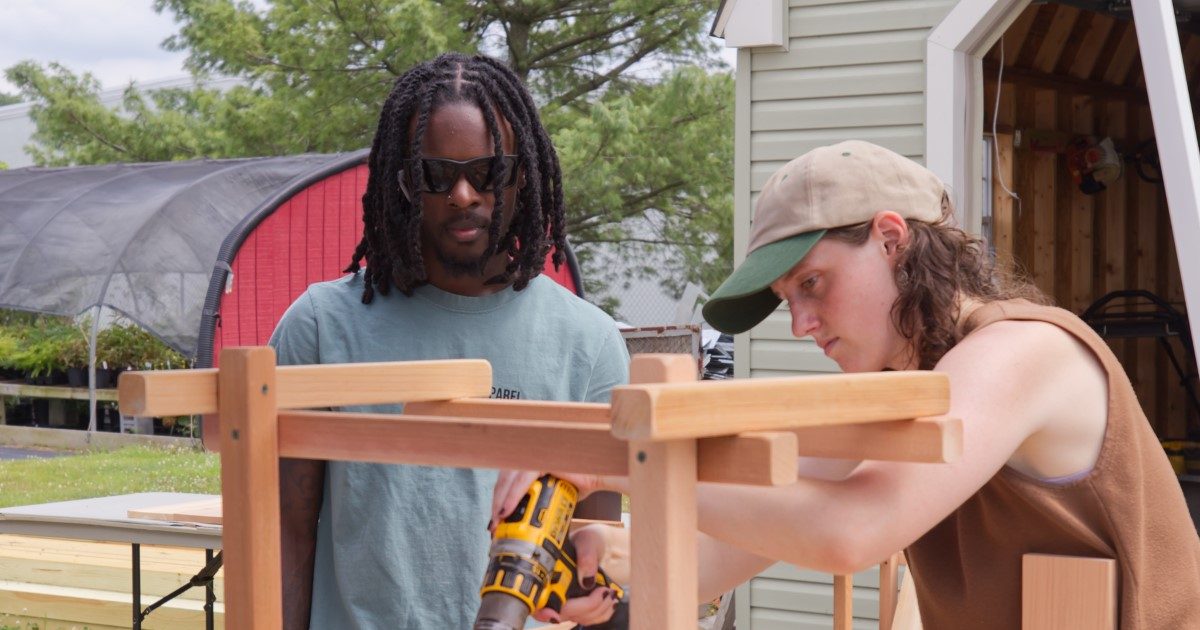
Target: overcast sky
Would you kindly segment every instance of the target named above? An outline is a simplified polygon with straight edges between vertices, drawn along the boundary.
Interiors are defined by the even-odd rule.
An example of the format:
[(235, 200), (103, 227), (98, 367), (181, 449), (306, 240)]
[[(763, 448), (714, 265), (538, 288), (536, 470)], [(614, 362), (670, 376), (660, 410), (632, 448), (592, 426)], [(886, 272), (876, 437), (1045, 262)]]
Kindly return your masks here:
[[(152, 0), (0, 0), (0, 71), (24, 59), (32, 59), (44, 63), (56, 61), (79, 73), (86, 71), (93, 73), (104, 87), (122, 87), (132, 79), (151, 80), (186, 75), (182, 66), (185, 54), (164, 51), (160, 43), (176, 30), (171, 15), (159, 15), (152, 9)], [(14, 87), (0, 76), (0, 91), (15, 93)]]
[[(3, 78), (3, 70), (24, 59), (32, 59), (42, 63), (57, 61), (76, 73), (91, 72), (105, 88), (124, 87), (130, 80), (149, 81), (186, 75), (183, 68), (184, 54), (164, 51), (161, 42), (176, 31), (171, 14), (158, 15), (152, 8), (152, 0), (0, 0), (0, 92), (15, 93), (15, 88)], [(726, 61), (732, 65), (734, 55), (727, 48)]]

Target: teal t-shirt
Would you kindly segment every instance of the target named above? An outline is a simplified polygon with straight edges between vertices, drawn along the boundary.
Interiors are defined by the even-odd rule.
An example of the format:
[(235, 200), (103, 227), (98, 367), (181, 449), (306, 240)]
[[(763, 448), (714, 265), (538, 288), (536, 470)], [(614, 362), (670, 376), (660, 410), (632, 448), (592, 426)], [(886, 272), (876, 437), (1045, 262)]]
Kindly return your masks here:
[[(335, 281), (314, 284), (288, 308), (271, 339), (281, 365), (470, 358), (488, 359), (493, 369), (493, 398), (607, 402), (611, 388), (628, 380), (628, 354), (615, 322), (603, 312), (541, 275), (520, 292), (509, 289), (483, 297), (459, 296), (425, 285), (408, 297), (396, 291), (386, 296), (377, 293), (370, 305), (361, 304), (362, 278), (358, 273)], [(329, 461), (318, 527), (311, 628), (407, 629), (468, 628), (473, 624), (490, 540), (486, 529), (496, 471)], [(401, 406), (346, 407), (345, 411), (401, 412)]]

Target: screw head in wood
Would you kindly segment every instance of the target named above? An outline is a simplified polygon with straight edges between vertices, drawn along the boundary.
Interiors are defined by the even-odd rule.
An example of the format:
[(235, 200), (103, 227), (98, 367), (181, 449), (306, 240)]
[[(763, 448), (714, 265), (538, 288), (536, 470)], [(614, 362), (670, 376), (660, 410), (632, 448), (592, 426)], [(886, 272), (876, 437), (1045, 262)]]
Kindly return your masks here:
[(239, 430), (237, 429), (233, 429), (231, 433), (231, 436), (233, 440), (238, 440), (240, 436)]
[(647, 456), (646, 455), (645, 451), (638, 451), (637, 455), (637, 459), (639, 463), (641, 463), (645, 462)]

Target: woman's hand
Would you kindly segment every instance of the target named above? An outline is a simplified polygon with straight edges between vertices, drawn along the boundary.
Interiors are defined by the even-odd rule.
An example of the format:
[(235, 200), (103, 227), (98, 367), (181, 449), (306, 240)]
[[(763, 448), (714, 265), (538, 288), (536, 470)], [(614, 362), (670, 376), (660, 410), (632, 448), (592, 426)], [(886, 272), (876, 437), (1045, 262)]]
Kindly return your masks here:
[(541, 622), (550, 623), (571, 622), (585, 626), (599, 625), (609, 620), (613, 614), (618, 601), (613, 591), (607, 588), (600, 587), (595, 589), (586, 596), (568, 599), (562, 604), (561, 612), (557, 613), (549, 608), (543, 608), (533, 614), (533, 618)]
[[(602, 624), (610, 619), (618, 602), (615, 592), (605, 587), (594, 588), (587, 596), (566, 599), (559, 613), (547, 608), (540, 609), (533, 614), (534, 618), (543, 622), (557, 622), (568, 621), (588, 626)], [(579, 529), (569, 535), (576, 552), (577, 573), (576, 578), (581, 588), (587, 589), (595, 586), (595, 577), (602, 558), (605, 556), (607, 540), (605, 530), (608, 526), (598, 525), (590, 525)]]
[[(494, 532), (496, 525), (514, 511), (521, 499), (535, 480), (546, 473), (542, 472), (505, 470), (500, 473), (494, 488), (491, 516), (488, 527), (489, 531)], [(603, 477), (596, 475), (549, 473), (573, 484), (579, 492), (579, 501), (595, 491), (605, 489)]]

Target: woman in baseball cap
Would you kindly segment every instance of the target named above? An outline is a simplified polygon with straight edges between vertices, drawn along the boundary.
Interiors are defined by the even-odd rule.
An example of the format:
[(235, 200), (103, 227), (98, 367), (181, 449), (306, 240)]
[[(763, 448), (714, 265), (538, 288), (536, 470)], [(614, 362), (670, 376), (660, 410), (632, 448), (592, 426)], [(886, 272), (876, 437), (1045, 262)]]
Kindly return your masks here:
[(946, 372), (951, 382), (951, 416), (964, 420), (964, 452), (960, 462), (937, 466), (865, 462), (838, 483), (811, 482), (778, 492), (776, 508), (803, 521), (773, 539), (760, 535), (760, 555), (772, 547), (799, 564), (821, 564), (834, 549), (839, 573), (864, 568), (903, 547), (908, 553), (925, 628), (1015, 628), (1020, 626), (1021, 556), (1030, 552), (1116, 558), (1120, 572), (1120, 628), (1200, 628), (1200, 543), (1176, 479), (1123, 370), (1105, 342), (1074, 314), (1047, 305), (1037, 289), (997, 270), (984, 243), (956, 227), (947, 190), (931, 171), (891, 151), (865, 142), (851, 141), (813, 150), (784, 166), (765, 183), (756, 207), (747, 257), (704, 306), (705, 319), (718, 330), (737, 334), (752, 328), (786, 301), (795, 337), (810, 337), (846, 372), (929, 369)]
[[(949, 416), (963, 419), (963, 455), (958, 462), (934, 465), (871, 461), (860, 463), (835, 480), (804, 478), (791, 486), (757, 489), (706, 483), (699, 492), (702, 558), (719, 558), (722, 567), (700, 567), (702, 597), (725, 591), (761, 571), (775, 559), (834, 573), (853, 573), (880, 562), (899, 549), (907, 552), (925, 629), (1007, 630), (1020, 627), (1022, 555), (1040, 553), (1117, 559), (1121, 629), (1200, 628), (1200, 543), (1176, 478), (1120, 364), (1103, 340), (1073, 313), (1047, 305), (1037, 290), (996, 270), (985, 243), (956, 227), (946, 188), (930, 170), (891, 151), (865, 142), (849, 141), (813, 150), (787, 164), (766, 182), (757, 203), (747, 257), (704, 305), (705, 320), (722, 332), (744, 333), (786, 303), (795, 337), (811, 337), (844, 371), (937, 370), (949, 376), (951, 397)], [(579, 479), (584, 490), (624, 485), (614, 478)], [(600, 548), (585, 527), (579, 534), (583, 548)]]

